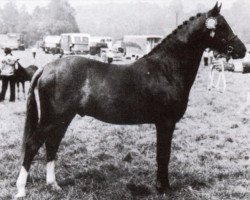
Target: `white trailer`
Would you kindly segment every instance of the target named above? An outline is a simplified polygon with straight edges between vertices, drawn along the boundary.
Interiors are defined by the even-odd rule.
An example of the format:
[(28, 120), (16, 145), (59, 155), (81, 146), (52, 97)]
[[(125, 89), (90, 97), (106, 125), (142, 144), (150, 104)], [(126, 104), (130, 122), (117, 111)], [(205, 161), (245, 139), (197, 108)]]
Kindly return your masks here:
[(84, 53), (88, 53), (90, 48), (90, 34), (80, 33), (65, 33), (61, 34), (61, 51), (65, 54), (71, 54)]

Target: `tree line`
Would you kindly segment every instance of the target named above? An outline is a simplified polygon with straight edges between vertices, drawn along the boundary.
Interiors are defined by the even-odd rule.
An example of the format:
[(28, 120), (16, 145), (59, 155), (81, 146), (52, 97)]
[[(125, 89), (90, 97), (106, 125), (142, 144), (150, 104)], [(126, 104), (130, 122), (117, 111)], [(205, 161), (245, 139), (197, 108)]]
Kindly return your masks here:
[[(90, 4), (79, 7), (76, 8), (76, 17), (80, 30), (91, 34), (92, 35), (107, 35), (119, 39), (123, 37), (123, 35), (130, 34), (157, 34), (165, 36), (175, 29), (177, 25), (181, 24), (185, 20), (189, 19), (189, 17), (198, 13), (206, 12), (216, 4), (211, 3), (209, 5), (201, 1), (199, 4), (195, 4), (192, 10), (186, 10), (183, 4), (184, 0), (171, 0), (170, 4), (165, 4), (159, 5), (153, 2), (145, 1), (131, 1), (119, 3), (94, 4)], [(233, 6), (227, 9), (223, 3), (222, 8), (222, 14), (226, 19), (237, 35), (245, 42), (250, 43), (250, 25), (249, 21), (250, 15), (249, 9), (250, 5), (250, 0), (239, 0), (234, 2)], [(191, 0), (189, 4), (193, 4)]]
[(35, 44), (35, 42), (41, 39), (45, 35), (59, 35), (65, 32), (79, 32), (79, 28), (75, 19), (75, 11), (66, 0), (51, 0), (46, 7), (41, 7), (37, 6), (32, 13), (28, 13), (25, 6), (18, 8), (14, 2), (12, 1), (7, 2), (0, 11), (0, 34), (13, 33), (20, 33), (24, 34), (26, 46)]
[[(195, 6), (192, 11), (186, 11), (183, 5), (183, 0), (172, 0), (170, 4), (161, 6), (152, 3), (139, 1), (131, 2), (131, 1), (119, 3), (90, 3), (83, 6), (79, 6), (74, 9), (67, 0), (51, 0), (47, 6), (35, 8), (32, 13), (28, 13), (25, 7), (17, 8), (13, 0), (6, 3), (0, 11), (0, 33), (16, 32), (25, 34), (26, 45), (30, 45), (34, 43), (45, 35), (50, 34), (60, 35), (61, 33), (72, 32), (79, 32), (79, 31), (93, 35), (111, 36), (115, 39), (121, 39), (124, 35), (131, 34), (156, 34), (164, 36), (168, 34), (180, 24), (191, 16), (199, 12), (205, 12), (212, 8), (201, 3)], [(226, 18), (235, 32), (245, 43), (250, 43), (250, 27), (249, 20), (250, 14), (248, 10), (250, 6), (250, 0), (235, 1), (231, 9), (223, 9), (222, 13)]]

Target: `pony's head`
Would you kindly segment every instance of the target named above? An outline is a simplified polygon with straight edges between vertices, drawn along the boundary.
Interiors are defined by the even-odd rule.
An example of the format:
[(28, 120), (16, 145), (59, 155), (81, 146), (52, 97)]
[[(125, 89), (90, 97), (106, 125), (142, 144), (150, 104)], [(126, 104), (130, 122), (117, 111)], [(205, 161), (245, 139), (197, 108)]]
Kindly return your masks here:
[(211, 48), (219, 52), (220, 53), (229, 55), (236, 59), (238, 58), (242, 58), (244, 57), (246, 52), (246, 48), (245, 46), (239, 38), (235, 35), (227, 22), (224, 17), (220, 14), (221, 6), (222, 5), (219, 6), (217, 2), (216, 4), (213, 9), (212, 9), (206, 13), (205, 14), (205, 25), (204, 29), (206, 37), (206, 45)]

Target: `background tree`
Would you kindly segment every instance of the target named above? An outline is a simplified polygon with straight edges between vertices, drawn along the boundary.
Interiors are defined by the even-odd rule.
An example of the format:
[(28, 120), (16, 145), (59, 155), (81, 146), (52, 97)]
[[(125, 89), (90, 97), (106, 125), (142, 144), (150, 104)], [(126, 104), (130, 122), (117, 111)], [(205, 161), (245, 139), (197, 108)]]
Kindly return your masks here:
[(8, 1), (4, 6), (4, 7), (1, 11), (0, 15), (3, 23), (1, 28), (1, 32), (3, 33), (12, 32), (16, 32), (17, 30), (18, 21), (19, 17), (19, 13), (17, 8), (13, 1)]
[(56, 35), (60, 34), (64, 32), (79, 32), (79, 29), (74, 16), (75, 15), (75, 11), (66, 0), (51, 0), (48, 6), (47, 13), (45, 21), (47, 22), (46, 25), (46, 29), (50, 34), (54, 34)]
[[(75, 11), (70, 5), (67, 0), (50, 0), (49, 4), (44, 7), (36, 7), (32, 13), (27, 12), (25, 7), (17, 8), (14, 1), (8, 1), (0, 11), (0, 33), (17, 32), (26, 33), (26, 44), (33, 44), (47, 34), (53, 34), (57, 35), (68, 32), (79, 32), (79, 31), (93, 35), (101, 35), (110, 36), (119, 39), (128, 34), (155, 34), (164, 36), (168, 34), (176, 28), (176, 24), (181, 24), (182, 22), (198, 12), (204, 12), (212, 8), (207, 6), (203, 3), (197, 4), (192, 11), (184, 11), (182, 0), (174, 0), (169, 4), (157, 4), (143, 1), (112, 3), (102, 3), (94, 4), (90, 3), (77, 7)], [(226, 18), (235, 31), (244, 42), (250, 42), (250, 26), (248, 21), (250, 15), (248, 9), (250, 6), (250, 0), (243, 0), (239, 1), (235, 1), (234, 5), (228, 10), (222, 9), (222, 13)]]
[(66, 0), (51, 0), (49, 4), (45, 7), (36, 7), (31, 15), (26, 11), (26, 7), (24, 6), (17, 10), (16, 4), (12, 1), (7, 2), (1, 10), (0, 15), (0, 33), (4, 33), (3, 34), (12, 32), (23, 33), (25, 36), (25, 40), (26, 46), (34, 44), (37, 40), (41, 39), (45, 34), (59, 35), (66, 32), (79, 32), (79, 29), (75, 19), (75, 11)]

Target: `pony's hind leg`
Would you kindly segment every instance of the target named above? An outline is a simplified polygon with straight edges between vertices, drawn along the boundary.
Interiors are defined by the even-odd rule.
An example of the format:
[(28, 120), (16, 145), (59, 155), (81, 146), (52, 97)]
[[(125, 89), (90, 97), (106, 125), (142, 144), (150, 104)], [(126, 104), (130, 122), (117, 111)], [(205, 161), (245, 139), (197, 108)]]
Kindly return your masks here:
[(31, 163), (33, 159), (37, 153), (39, 149), (45, 141), (47, 138), (48, 134), (52, 132), (56, 127), (57, 125), (52, 122), (47, 121), (45, 122), (41, 122), (38, 126), (38, 128), (34, 131), (32, 135), (27, 141), (25, 145), (24, 153), (24, 157), (22, 167), (16, 184), (18, 191), (17, 195), (15, 196), (16, 198), (25, 196), (25, 188), (27, 180), (28, 174), (29, 168), (30, 170)]
[(30, 170), (31, 163), (34, 157), (37, 153), (39, 149), (42, 145), (44, 142), (46, 138), (44, 132), (45, 129), (47, 129), (43, 126), (39, 126), (41, 127), (37, 129), (29, 139), (25, 145), (24, 156), (22, 167), (17, 180), (16, 184), (18, 192), (16, 196), (15, 195), (16, 198), (25, 196), (25, 188), (27, 180), (28, 174), (29, 168)]
[(46, 178), (46, 182), (48, 185), (52, 185), (53, 188), (57, 190), (58, 190), (62, 189), (58, 186), (55, 175), (55, 160), (58, 149), (62, 139), (64, 136), (67, 128), (73, 118), (73, 115), (69, 116), (68, 115), (67, 119), (60, 120), (58, 123), (58, 124), (57, 128), (50, 133), (45, 143), (46, 147), (47, 155), (47, 165), (46, 167), (47, 171)]

